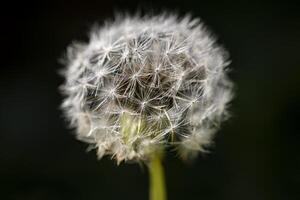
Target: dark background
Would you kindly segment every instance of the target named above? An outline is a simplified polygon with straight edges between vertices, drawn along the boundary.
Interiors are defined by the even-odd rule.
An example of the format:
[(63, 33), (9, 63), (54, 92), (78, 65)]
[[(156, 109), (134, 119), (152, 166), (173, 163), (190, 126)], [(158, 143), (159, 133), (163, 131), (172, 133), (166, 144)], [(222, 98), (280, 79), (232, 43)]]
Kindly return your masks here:
[(106, 18), (111, 18), (115, 10), (134, 12), (138, 9), (145, 11), (154, 12), (167, 9), (181, 13), (190, 12), (203, 19), (213, 32), (219, 36), (219, 42), (227, 48), (231, 55), (232, 78), (236, 84), (236, 95), (231, 108), (233, 115), (230, 121), (226, 122), (218, 133), (210, 154), (200, 156), (191, 164), (183, 163), (172, 154), (168, 155), (165, 161), (168, 195), (170, 200), (194, 199), (207, 200), (293, 200), (300, 199), (300, 159), (299, 155), (300, 135), (299, 127), (300, 101), (300, 6), (284, 1), (278, 3), (262, 1), (224, 1), (176, 0), (152, 2), (133, 2), (101, 0), (92, 1), (54, 1), (20, 2), (12, 1), (1, 5), (1, 33), (0, 110), (0, 199), (50, 200), (81, 199), (87, 200), (112, 199), (124, 199), (139, 200), (148, 198), (148, 177), (146, 168), (142, 169), (137, 164), (122, 164), (118, 167), (115, 162), (107, 158), (97, 161), (95, 152), (86, 152), (87, 145), (76, 140), (71, 130), (68, 130), (58, 108), (62, 99), (57, 89), (63, 79), (56, 74), (62, 66), (57, 62), (73, 39), (87, 41), (87, 32), (94, 22), (102, 23)]

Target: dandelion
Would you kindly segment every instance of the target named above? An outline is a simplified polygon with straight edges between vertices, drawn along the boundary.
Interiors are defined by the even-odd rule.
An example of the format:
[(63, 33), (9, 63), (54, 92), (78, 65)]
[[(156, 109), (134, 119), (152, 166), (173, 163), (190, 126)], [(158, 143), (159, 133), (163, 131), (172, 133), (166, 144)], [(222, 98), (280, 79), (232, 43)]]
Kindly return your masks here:
[(198, 18), (193, 19), (189, 16), (181, 18), (171, 14), (163, 14), (155, 16), (117, 16), (115, 20), (102, 27), (95, 28), (91, 31), (89, 43), (83, 44), (74, 44), (69, 47), (67, 52), (66, 67), (63, 73), (66, 82), (60, 87), (64, 96), (62, 107), (66, 117), (70, 122), (71, 127), (75, 128), (78, 139), (88, 142), (97, 152), (99, 159), (108, 154), (119, 163), (129, 161), (148, 163), (150, 170), (152, 187), (151, 198), (157, 200), (165, 198), (160, 160), (166, 147), (175, 148), (183, 159), (192, 158), (200, 152), (205, 152), (220, 124), (228, 115), (227, 106), (232, 97), (232, 84), (227, 75), (227, 67), (228, 63), (226, 51), (217, 45), (210, 33)]

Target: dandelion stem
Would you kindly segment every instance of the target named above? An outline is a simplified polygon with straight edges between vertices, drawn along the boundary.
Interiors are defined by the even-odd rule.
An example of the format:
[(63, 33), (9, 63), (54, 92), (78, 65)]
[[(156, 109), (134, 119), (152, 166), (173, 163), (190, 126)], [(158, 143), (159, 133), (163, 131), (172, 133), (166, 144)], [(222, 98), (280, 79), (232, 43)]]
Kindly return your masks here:
[(152, 157), (148, 166), (149, 167), (150, 185), (150, 200), (166, 200), (166, 192), (165, 187), (164, 172), (161, 160), (162, 155), (159, 153), (154, 153), (154, 154)]

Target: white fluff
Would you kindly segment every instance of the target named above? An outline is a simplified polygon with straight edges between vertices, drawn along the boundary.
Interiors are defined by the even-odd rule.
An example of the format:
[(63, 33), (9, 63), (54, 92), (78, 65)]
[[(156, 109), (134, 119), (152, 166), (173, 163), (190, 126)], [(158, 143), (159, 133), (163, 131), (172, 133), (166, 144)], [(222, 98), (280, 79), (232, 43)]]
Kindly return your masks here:
[(118, 162), (132, 160), (137, 161), (146, 160), (155, 149), (167, 146), (173, 146), (178, 149), (180, 154), (185, 157), (192, 155), (200, 151), (204, 151), (204, 147), (210, 143), (213, 135), (227, 115), (227, 105), (232, 97), (232, 83), (228, 80), (225, 68), (228, 64), (226, 52), (215, 44), (215, 41), (199, 19), (192, 19), (188, 16), (181, 18), (168, 14), (140, 17), (121, 16), (116, 17), (115, 21), (108, 23), (102, 27), (94, 28), (90, 35), (90, 41), (86, 44), (74, 44), (68, 48), (66, 67), (64, 74), (66, 81), (61, 87), (63, 93), (65, 97), (62, 107), (72, 127), (76, 128), (76, 132), (79, 139), (87, 142), (97, 148), (99, 158), (105, 155), (112, 155)]

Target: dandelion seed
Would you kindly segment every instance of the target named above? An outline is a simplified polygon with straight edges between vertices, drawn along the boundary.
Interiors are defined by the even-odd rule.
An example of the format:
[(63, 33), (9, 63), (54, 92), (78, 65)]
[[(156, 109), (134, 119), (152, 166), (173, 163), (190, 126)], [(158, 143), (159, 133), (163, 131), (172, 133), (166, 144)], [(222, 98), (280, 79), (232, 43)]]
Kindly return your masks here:
[(139, 17), (117, 17), (115, 21), (92, 30), (90, 40), (87, 44), (75, 44), (68, 48), (67, 55), (66, 69), (64, 73), (65, 81), (61, 88), (65, 97), (62, 107), (71, 126), (75, 128), (78, 138), (91, 144), (96, 149), (99, 159), (108, 154), (116, 159), (118, 163), (125, 161), (147, 161), (156, 149), (162, 149), (166, 146), (174, 146), (184, 158), (190, 157), (205, 151), (219, 127), (221, 122), (228, 117), (227, 106), (232, 97), (232, 83), (227, 77), (226, 67), (228, 63), (226, 53), (222, 48), (217, 46), (215, 40), (210, 34), (199, 19), (192, 19), (188, 16), (183, 18), (172, 15), (163, 14), (163, 15)]

